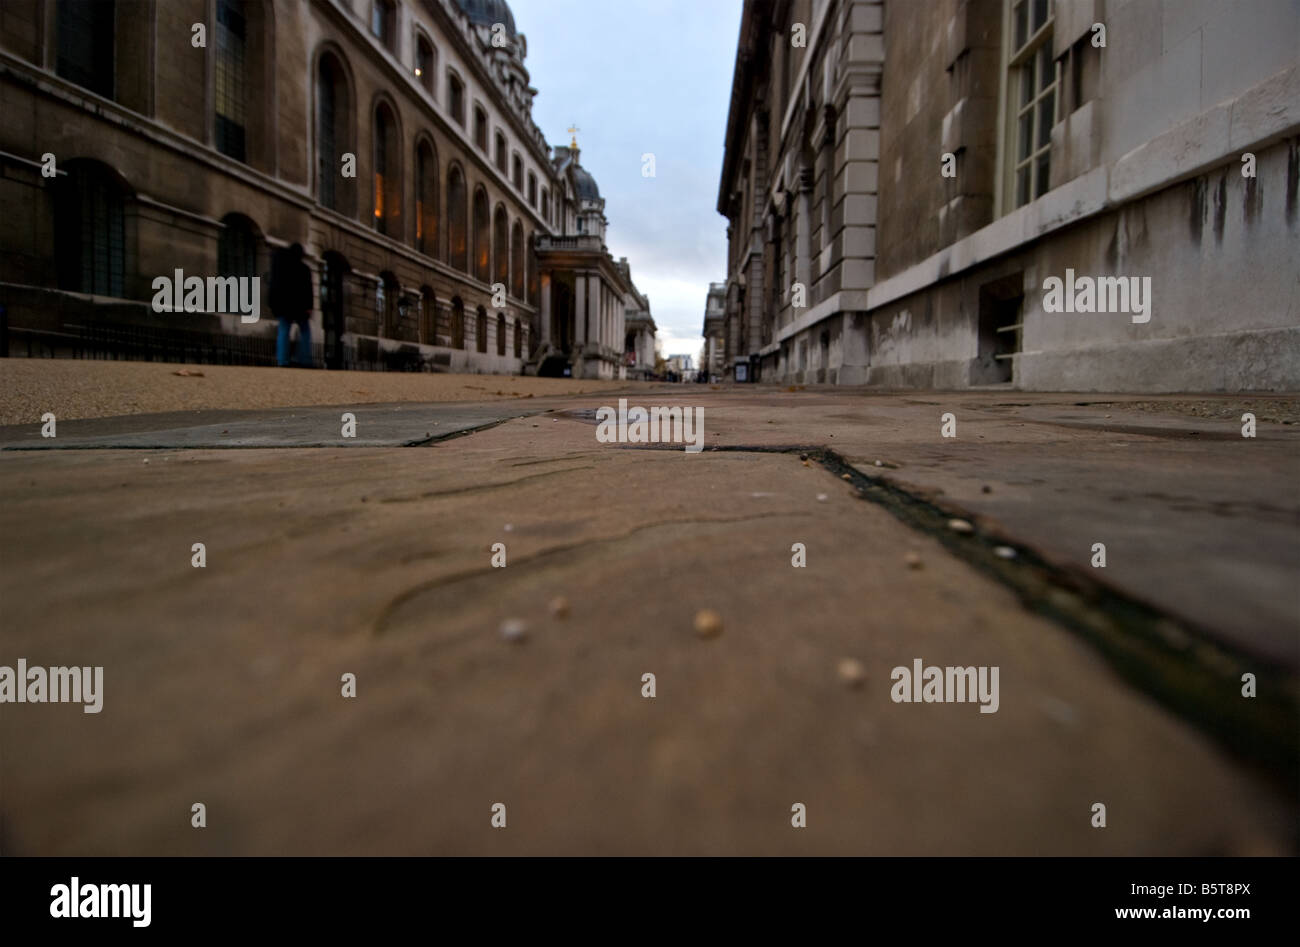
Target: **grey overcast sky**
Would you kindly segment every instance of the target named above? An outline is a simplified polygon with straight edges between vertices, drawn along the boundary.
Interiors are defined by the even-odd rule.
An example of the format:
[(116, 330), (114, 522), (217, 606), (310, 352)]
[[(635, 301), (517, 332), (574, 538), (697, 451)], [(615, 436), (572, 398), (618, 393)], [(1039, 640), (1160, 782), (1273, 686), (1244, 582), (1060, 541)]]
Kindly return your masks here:
[[(581, 164), (592, 173), (606, 202), (607, 244), (613, 257), (627, 256), (638, 288), (649, 296), (663, 355), (686, 353), (698, 358), (708, 282), (725, 280), (725, 221), (715, 209), (742, 0), (510, 0), (517, 29), (527, 37), (527, 66), (536, 95), (532, 115), (551, 145), (569, 144), (568, 126), (577, 124)], [(642, 154), (654, 153), (656, 177), (642, 177)]]

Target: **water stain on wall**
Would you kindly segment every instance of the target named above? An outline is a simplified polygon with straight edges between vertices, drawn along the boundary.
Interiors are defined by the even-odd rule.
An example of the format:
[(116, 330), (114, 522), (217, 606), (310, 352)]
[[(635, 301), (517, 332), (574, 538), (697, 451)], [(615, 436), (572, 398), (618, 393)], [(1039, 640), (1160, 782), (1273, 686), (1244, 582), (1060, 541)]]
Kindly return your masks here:
[(1215, 193), (1214, 202), (1214, 218), (1213, 227), (1216, 244), (1222, 244), (1226, 215), (1226, 190), (1227, 174), (1225, 171), (1220, 177)]
[(1297, 209), (1297, 193), (1300, 188), (1300, 136), (1289, 141), (1286, 195), (1286, 219), (1288, 224), (1294, 223)]
[(1193, 182), (1191, 195), (1190, 214), (1190, 227), (1192, 238), (1198, 245), (1201, 243), (1207, 202), (1206, 178), (1199, 177)]

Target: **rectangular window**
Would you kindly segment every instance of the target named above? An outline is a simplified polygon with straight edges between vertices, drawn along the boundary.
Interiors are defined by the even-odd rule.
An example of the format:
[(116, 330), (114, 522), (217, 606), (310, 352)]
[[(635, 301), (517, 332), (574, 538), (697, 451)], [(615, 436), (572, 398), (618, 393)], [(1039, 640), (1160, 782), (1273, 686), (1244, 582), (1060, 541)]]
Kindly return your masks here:
[(57, 10), (57, 73), (62, 77), (106, 98), (113, 98), (114, 90), (115, 2), (108, 0), (96, 2), (75, 2), (71, 0), (59, 0)]
[(217, 7), (215, 46), (215, 145), (220, 152), (241, 162), (246, 160), (246, 81), (245, 45), (246, 33), (245, 20), (240, 4), (234, 0), (218, 0)]
[(433, 48), (422, 36), (417, 39), (417, 55), (415, 73), (420, 82), (431, 94), (434, 90), (433, 86), (435, 65), (435, 56)]
[(475, 144), (481, 149), (486, 152), (487, 148), (487, 116), (483, 109), (476, 107), (474, 111), (474, 136)]
[(371, 24), (372, 34), (387, 48), (392, 49), (395, 32), (395, 6), (392, 0), (373, 0)]
[(1009, 121), (1011, 207), (1020, 207), (1045, 194), (1050, 187), (1051, 130), (1056, 120), (1060, 83), (1059, 65), (1053, 57), (1051, 0), (1011, 0), (1011, 40), (1008, 51), (1007, 90)]
[(453, 119), (463, 127), (465, 123), (464, 98), (463, 84), (453, 75), (448, 75), (448, 108)]

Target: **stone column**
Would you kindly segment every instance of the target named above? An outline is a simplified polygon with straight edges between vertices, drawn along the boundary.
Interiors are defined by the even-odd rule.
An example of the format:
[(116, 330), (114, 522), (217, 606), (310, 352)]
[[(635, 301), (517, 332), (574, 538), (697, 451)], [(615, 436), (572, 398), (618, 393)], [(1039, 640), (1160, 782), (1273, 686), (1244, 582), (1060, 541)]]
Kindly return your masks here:
[(609, 346), (608, 293), (603, 281), (600, 286), (599, 295), (602, 329), (602, 345)]
[[(840, 269), (839, 287), (844, 290), (866, 290), (875, 284), (875, 248), (880, 140), (881, 79), (884, 59), (883, 10), (881, 3), (857, 1), (848, 22), (851, 31), (830, 97), (840, 121), (844, 165), (834, 168), (837, 182), (842, 173), (844, 210), (841, 233), (828, 235), (833, 245), (841, 248), (841, 259), (831, 259), (831, 265)], [(910, 105), (905, 121), (913, 117)]]
[[(812, 230), (811, 219), (812, 194), (814, 182), (814, 173), (812, 168), (801, 164), (797, 180), (795, 256), (795, 280), (805, 287), (805, 303), (809, 308), (812, 304), (811, 235)], [(802, 314), (802, 310), (792, 311), (792, 316), (796, 319)], [(784, 291), (789, 293), (789, 287), (784, 287)]]
[(584, 345), (587, 340), (586, 326), (587, 308), (587, 295), (586, 291), (587, 277), (585, 273), (577, 273), (575, 277), (575, 318), (574, 339), (575, 345)]
[(540, 274), (540, 296), (541, 343), (543, 348), (551, 341), (551, 275), (549, 270), (542, 270)]
[(588, 284), (589, 300), (588, 304), (592, 325), (591, 329), (595, 342), (600, 343), (601, 327), (599, 322), (600, 308), (600, 299), (601, 279), (598, 272), (588, 277)]
[(623, 299), (615, 293), (612, 297), (612, 306), (614, 326), (614, 347), (622, 363), (624, 357), (624, 350), (626, 346), (626, 326)]

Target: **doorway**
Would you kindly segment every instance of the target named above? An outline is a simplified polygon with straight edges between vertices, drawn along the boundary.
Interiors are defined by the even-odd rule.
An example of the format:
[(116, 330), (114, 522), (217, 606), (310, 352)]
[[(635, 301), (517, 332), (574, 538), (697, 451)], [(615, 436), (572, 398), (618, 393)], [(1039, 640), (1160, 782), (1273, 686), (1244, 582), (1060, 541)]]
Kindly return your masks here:
[(1022, 312), (1023, 306), (1023, 272), (1019, 272), (983, 285), (979, 291), (977, 357), (971, 368), (970, 384), (975, 385), (1006, 384), (1013, 382), (1015, 356), (1021, 349)]
[(344, 367), (344, 354), (343, 337), (345, 330), (345, 276), (351, 270), (345, 259), (338, 252), (330, 251), (325, 253), (323, 258), (320, 291), (323, 337), (323, 360), (326, 368), (338, 370)]

